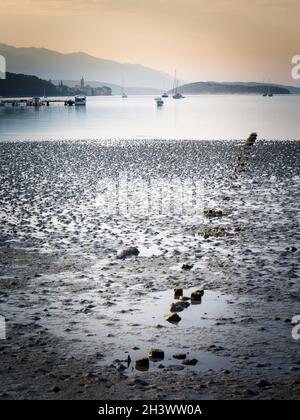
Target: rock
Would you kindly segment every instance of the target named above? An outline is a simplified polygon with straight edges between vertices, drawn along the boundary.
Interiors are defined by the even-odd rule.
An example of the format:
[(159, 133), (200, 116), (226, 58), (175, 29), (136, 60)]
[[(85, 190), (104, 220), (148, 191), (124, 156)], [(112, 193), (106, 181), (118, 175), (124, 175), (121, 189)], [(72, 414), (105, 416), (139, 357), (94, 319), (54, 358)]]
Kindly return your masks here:
[(179, 299), (182, 295), (183, 297), (183, 289), (181, 288), (174, 288), (174, 299)]
[(149, 359), (147, 358), (136, 359), (135, 365), (136, 369), (140, 371), (145, 371), (149, 370)]
[(210, 218), (217, 217), (221, 217), (223, 216), (223, 212), (220, 210), (214, 210), (211, 209), (204, 211), (204, 216)]
[(54, 386), (51, 390), (51, 392), (58, 393), (60, 390), (61, 389), (57, 386)]
[(181, 301), (180, 302), (172, 303), (170, 306), (170, 311), (173, 313), (181, 312), (185, 309), (190, 305), (189, 302)]
[(194, 358), (192, 359), (187, 359), (183, 360), (182, 364), (185, 365), (191, 366), (195, 366), (198, 362), (198, 360)]
[(172, 313), (174, 314), (169, 314), (165, 315), (166, 322), (167, 321), (171, 323), (176, 324), (177, 324), (181, 321), (181, 317), (176, 313)]
[(253, 134), (252, 132), (246, 141), (246, 145), (249, 146), (253, 146), (257, 138), (257, 133), (253, 132)]
[(204, 239), (207, 239), (212, 236), (215, 237), (221, 237), (227, 235), (227, 232), (225, 228), (223, 227), (209, 227), (211, 228), (207, 228), (202, 231)]
[(201, 301), (201, 299), (204, 294), (204, 290), (203, 289), (199, 289), (191, 293), (191, 301), (193, 304), (193, 301)]
[(151, 361), (155, 362), (160, 361), (164, 359), (164, 351), (159, 349), (150, 349), (149, 352), (148, 356)]
[(186, 359), (186, 354), (182, 353), (178, 353), (180, 354), (174, 354), (173, 357), (174, 358), (178, 360), (182, 360)]
[(261, 388), (263, 387), (267, 387), (271, 385), (272, 384), (267, 381), (268, 380), (263, 379), (259, 379), (261, 380), (257, 381), (256, 385)]
[(258, 392), (252, 389), (247, 389), (245, 393), (247, 395), (254, 396), (258, 395)]
[(138, 256), (139, 255), (139, 251), (137, 247), (127, 247), (129, 248), (125, 248), (117, 253), (117, 258), (119, 259), (123, 259), (134, 256)]
[(183, 269), (181, 270), (191, 270), (193, 268), (193, 264), (190, 264), (186, 263), (188, 264), (183, 264), (181, 268)]

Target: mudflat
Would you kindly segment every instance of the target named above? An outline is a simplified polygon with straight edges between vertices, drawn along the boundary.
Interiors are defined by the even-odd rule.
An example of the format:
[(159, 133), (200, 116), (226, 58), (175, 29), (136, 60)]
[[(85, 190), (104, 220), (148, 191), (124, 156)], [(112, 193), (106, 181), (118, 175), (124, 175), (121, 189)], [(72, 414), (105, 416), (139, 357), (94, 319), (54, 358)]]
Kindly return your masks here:
[[(6, 339), (0, 339), (0, 399), (30, 398), (139, 399), (183, 399), (300, 398), (300, 342), (293, 334), (293, 317), (299, 314), (299, 263), (300, 141), (258, 141), (251, 147), (245, 147), (242, 141), (112, 141), (0, 142), (0, 249), (1, 261), (0, 314), (5, 317)], [(173, 288), (182, 288), (187, 299), (198, 288), (205, 290), (200, 302), (188, 305), (178, 312), (181, 319), (178, 323), (169, 323), (165, 317), (179, 300), (174, 300)], [(165, 358), (150, 363), (145, 371), (136, 370), (136, 359), (147, 357), (150, 349), (162, 349)]]

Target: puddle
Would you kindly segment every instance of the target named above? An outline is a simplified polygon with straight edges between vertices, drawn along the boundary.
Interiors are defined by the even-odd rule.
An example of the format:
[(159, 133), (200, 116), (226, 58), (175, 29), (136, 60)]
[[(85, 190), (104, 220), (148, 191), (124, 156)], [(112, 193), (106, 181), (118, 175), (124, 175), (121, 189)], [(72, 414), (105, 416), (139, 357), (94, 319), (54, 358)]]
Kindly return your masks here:
[[(206, 371), (210, 369), (217, 370), (223, 368), (230, 368), (230, 363), (228, 358), (217, 356), (211, 353), (203, 351), (192, 351), (186, 350), (178, 351), (178, 348), (170, 347), (164, 349), (164, 357), (162, 360), (154, 361), (149, 360), (149, 367), (145, 369), (139, 369), (135, 367), (135, 360), (147, 357), (149, 349), (148, 346), (137, 350), (132, 350), (129, 352), (116, 352), (114, 356), (106, 357), (97, 364), (100, 365), (118, 365), (118, 360), (125, 367), (124, 371), (128, 374), (135, 374), (140, 371), (144, 373), (156, 370), (164, 369), (164, 368), (184, 373), (184, 371)], [(182, 360), (177, 359), (172, 356), (179, 354), (186, 354), (186, 358), (190, 360), (195, 358), (198, 362), (193, 366), (184, 365)], [(131, 363), (127, 363), (127, 357), (130, 352)]]
[[(117, 301), (117, 305), (108, 309), (106, 312), (107, 314), (111, 312), (122, 314), (122, 321), (130, 323), (133, 321), (138, 324), (146, 326), (155, 326), (160, 325), (166, 327), (175, 329), (178, 327), (206, 327), (215, 323), (217, 318), (225, 316), (224, 314), (230, 310), (229, 306), (227, 302), (232, 297), (221, 295), (220, 293), (212, 291), (205, 291), (204, 295), (201, 300), (190, 305), (183, 311), (179, 313), (181, 320), (177, 325), (171, 324), (163, 318), (170, 312), (169, 308), (172, 303), (179, 302), (175, 299), (173, 290), (167, 290), (169, 291), (149, 293), (148, 295), (137, 298), (130, 297), (125, 301)], [(184, 289), (184, 296), (190, 297), (191, 293), (199, 288), (194, 287), (189, 289)]]
[[(58, 287), (53, 288), (53, 275), (46, 276), (41, 281), (44, 293), (54, 304), (47, 306), (45, 316), (40, 316), (38, 323), (41, 328), (46, 327), (50, 333), (72, 342), (72, 354), (99, 354), (97, 364), (107, 366), (113, 364), (117, 366), (116, 359), (120, 360), (127, 374), (136, 373), (135, 365), (137, 359), (148, 357), (149, 349), (162, 349), (165, 357), (157, 362), (150, 361), (148, 370), (171, 369), (181, 372), (188, 370), (202, 371), (230, 367), (229, 358), (220, 356), (213, 350), (209, 351), (209, 345), (218, 344), (220, 335), (232, 328), (230, 321), (222, 323), (221, 328), (218, 321), (228, 319), (236, 316), (235, 310), (229, 302), (235, 301), (232, 296), (206, 290), (200, 301), (196, 305), (189, 301), (190, 305), (178, 313), (181, 319), (179, 323), (173, 324), (165, 320), (165, 315), (170, 314), (170, 305), (181, 301), (174, 298), (174, 290), (145, 293), (144, 284), (136, 284), (121, 290), (118, 281), (106, 298), (94, 292), (94, 280), (70, 277), (68, 283), (63, 272), (60, 287), (57, 274), (55, 276)], [(40, 314), (41, 296), (34, 293), (30, 299), (30, 305), (26, 310), (30, 319)], [(173, 354), (183, 354), (189, 359), (197, 359), (195, 366), (182, 366), (182, 360), (174, 359)], [(13, 318), (22, 322), (25, 311), (20, 307)], [(184, 297), (189, 297), (199, 286), (183, 290)], [(80, 290), (80, 295), (75, 299), (76, 290)], [(129, 355), (131, 360), (129, 367), (126, 361)], [(71, 286), (75, 293), (70, 297)], [(114, 294), (114, 288), (119, 289)]]
[[(233, 312), (227, 301), (231, 300), (231, 296), (225, 296), (213, 291), (205, 291), (201, 301), (190, 305), (178, 314), (182, 320), (177, 324), (172, 324), (165, 319), (165, 315), (170, 313), (170, 304), (181, 301), (174, 299), (174, 290), (169, 290), (164, 292), (157, 292), (138, 298), (129, 297), (126, 301), (120, 301), (114, 306), (107, 309), (106, 314), (109, 318), (114, 319), (115, 325), (111, 323), (105, 324), (110, 328), (108, 335), (111, 349), (118, 349), (111, 352), (101, 360), (100, 365), (110, 365), (119, 359), (128, 373), (136, 372), (135, 363), (137, 359), (147, 357), (151, 348), (164, 350), (164, 359), (156, 362), (149, 361), (149, 368), (145, 371), (166, 367), (178, 367), (179, 371), (189, 369), (204, 370), (228, 367), (229, 363), (228, 359), (209, 352), (197, 350), (203, 343), (198, 334), (205, 328), (209, 334), (218, 319), (232, 316)], [(197, 359), (198, 363), (194, 366), (182, 366), (182, 360), (175, 359), (172, 355), (185, 353), (188, 359)], [(198, 287), (184, 290), (184, 296), (189, 297)], [(127, 364), (127, 356), (130, 355), (131, 363)], [(117, 327), (117, 332), (114, 327)]]

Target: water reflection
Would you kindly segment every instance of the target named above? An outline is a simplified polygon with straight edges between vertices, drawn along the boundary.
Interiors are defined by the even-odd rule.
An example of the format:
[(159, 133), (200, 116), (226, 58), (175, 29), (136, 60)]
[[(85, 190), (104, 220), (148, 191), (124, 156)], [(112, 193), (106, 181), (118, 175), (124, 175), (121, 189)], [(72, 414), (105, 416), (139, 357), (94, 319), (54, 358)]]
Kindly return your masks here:
[(244, 138), (254, 130), (258, 132), (260, 138), (271, 139), (298, 139), (300, 126), (299, 116), (300, 110), (300, 95), (274, 96), (271, 101), (266, 101), (260, 96), (203, 95), (203, 96), (186, 97), (183, 101), (174, 101), (171, 97), (165, 100), (164, 106), (156, 107), (152, 96), (132, 96), (125, 101), (118, 97), (94, 97), (88, 98), (87, 107), (66, 107), (62, 105), (55, 105), (39, 107), (0, 107), (0, 139), (4, 140), (87, 139), (106, 139), (110, 138), (127, 139), (169, 138), (174, 139), (225, 139)]

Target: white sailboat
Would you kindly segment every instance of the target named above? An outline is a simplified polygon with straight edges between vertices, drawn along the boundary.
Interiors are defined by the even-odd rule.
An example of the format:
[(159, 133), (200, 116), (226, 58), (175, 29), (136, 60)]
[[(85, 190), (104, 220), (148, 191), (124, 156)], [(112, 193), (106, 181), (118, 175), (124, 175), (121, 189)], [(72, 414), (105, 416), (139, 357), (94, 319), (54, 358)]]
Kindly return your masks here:
[(124, 86), (124, 79), (122, 82), (122, 90), (121, 97), (123, 98), (127, 98), (128, 97), (125, 91)]
[(176, 70), (175, 73), (173, 88), (173, 99), (181, 99), (185, 97), (179, 92), (178, 91), (178, 80), (176, 76)]

